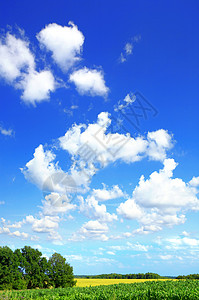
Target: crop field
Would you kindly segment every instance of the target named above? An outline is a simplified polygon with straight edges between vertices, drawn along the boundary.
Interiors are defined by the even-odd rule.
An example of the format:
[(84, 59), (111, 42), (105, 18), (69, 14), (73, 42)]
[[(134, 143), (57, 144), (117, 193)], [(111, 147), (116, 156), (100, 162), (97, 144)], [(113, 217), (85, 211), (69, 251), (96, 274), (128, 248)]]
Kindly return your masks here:
[(74, 279), (77, 280), (76, 286), (79, 287), (100, 286), (98, 285), (109, 285), (123, 283), (129, 283), (127, 284), (134, 283), (139, 283), (149, 281), (161, 281), (170, 280), (168, 279), (97, 279), (99, 278), (94, 279), (78, 278)]
[(0, 293), (0, 300), (15, 299), (20, 300), (31, 299), (40, 300), (38, 299), (51, 300), (62, 300), (66, 299), (71, 300), (144, 300), (148, 299), (153, 300), (166, 300), (170, 299), (177, 300), (192, 300), (199, 299), (199, 280), (181, 280), (173, 281), (169, 280), (163, 281), (150, 281), (140, 282), (141, 280), (138, 282), (127, 284), (123, 283), (111, 285), (105, 285), (89, 287), (60, 288), (59, 289), (37, 290), (11, 291), (5, 291)]

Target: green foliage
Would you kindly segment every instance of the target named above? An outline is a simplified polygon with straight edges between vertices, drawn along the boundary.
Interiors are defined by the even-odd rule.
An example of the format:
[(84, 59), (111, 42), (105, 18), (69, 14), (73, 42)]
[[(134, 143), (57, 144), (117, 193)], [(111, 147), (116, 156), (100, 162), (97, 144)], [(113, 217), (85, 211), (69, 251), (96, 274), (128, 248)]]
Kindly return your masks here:
[(76, 282), (75, 282), (73, 273), (73, 269), (67, 262), (66, 264), (66, 260), (64, 257), (57, 253), (56, 254), (55, 252), (49, 260), (50, 267), (49, 270), (49, 274), (50, 282), (53, 286), (57, 288), (60, 287), (70, 287), (74, 286)]
[(0, 290), (9, 289), (24, 289), (43, 288), (47, 288), (51, 286), (57, 287), (61, 287), (74, 286), (76, 282), (74, 280), (73, 269), (60, 254), (55, 253), (48, 261), (45, 257), (42, 257), (42, 254), (39, 250), (26, 246), (24, 248), (15, 250), (14, 253), (9, 247), (0, 247)]
[(192, 274), (188, 275), (184, 276), (186, 275), (180, 275), (176, 278), (179, 279), (199, 279), (199, 274)]
[(48, 268), (48, 263), (46, 258), (42, 257), (42, 254), (39, 250), (26, 246), (21, 250), (22, 258), (22, 268), (24, 269), (24, 273), (27, 283), (27, 288), (30, 288), (29, 289), (38, 287), (41, 288), (45, 287), (44, 283), (49, 281), (48, 278), (47, 274)]
[(11, 299), (19, 300), (21, 299), (25, 300), (28, 299), (37, 300), (41, 299), (50, 300), (117, 300), (194, 300), (199, 299), (199, 281), (195, 280), (184, 280), (180, 281), (151, 281), (139, 283), (127, 284), (121, 284), (105, 286), (100, 286), (80, 288), (63, 288), (43, 290), (16, 291), (0, 293), (0, 300)]
[(86, 276), (80, 276), (82, 277), (96, 279), (94, 278), (105, 279), (155, 279), (166, 278), (154, 273), (148, 273), (128, 274), (120, 274), (113, 273), (109, 274), (94, 275)]
[(9, 247), (0, 247), (0, 289), (13, 289), (11, 288), (19, 289), (26, 288), (26, 281), (25, 281), (22, 273), (19, 269), (18, 266), (18, 262), (19, 264), (18, 258)]

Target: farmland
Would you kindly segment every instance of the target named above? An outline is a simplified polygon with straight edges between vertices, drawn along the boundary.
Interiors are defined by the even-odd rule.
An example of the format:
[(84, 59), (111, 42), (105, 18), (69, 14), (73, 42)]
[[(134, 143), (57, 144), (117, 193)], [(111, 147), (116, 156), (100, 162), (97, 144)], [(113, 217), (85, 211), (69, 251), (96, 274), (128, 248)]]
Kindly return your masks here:
[[(134, 280), (135, 283), (126, 284), (124, 283), (109, 285), (105, 285), (89, 287), (57, 288), (59, 289), (38, 290), (10, 291), (5, 291), (0, 294), (0, 300), (15, 299), (19, 300), (22, 299), (33, 299), (37, 300), (41, 299), (50, 300), (62, 300), (66, 299), (71, 300), (131, 300), (135, 299), (140, 300), (152, 299), (160, 300), (171, 299), (176, 300), (180, 299), (191, 300), (199, 299), (199, 281), (195, 280), (180, 280), (175, 281), (167, 280), (150, 281), (140, 282), (143, 280)], [(104, 280), (104, 285), (106, 281), (110, 283), (110, 281)]]
[(163, 280), (168, 280), (166, 279), (100, 279), (96, 278), (94, 279), (80, 278), (76, 278), (77, 281), (76, 286), (79, 287), (100, 286), (98, 285), (109, 285), (123, 283), (129, 283), (127, 284), (134, 283), (138, 283), (150, 281)]

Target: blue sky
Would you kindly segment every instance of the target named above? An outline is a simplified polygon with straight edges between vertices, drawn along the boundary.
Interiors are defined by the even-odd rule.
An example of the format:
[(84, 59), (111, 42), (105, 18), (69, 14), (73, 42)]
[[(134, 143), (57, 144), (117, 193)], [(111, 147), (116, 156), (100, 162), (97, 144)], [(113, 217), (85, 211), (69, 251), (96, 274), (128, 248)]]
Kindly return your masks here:
[(199, 127), (198, 108), (199, 91), (198, 86), (199, 65), (198, 18), (199, 6), (197, 1), (115, 1), (51, 1), (17, 2), (9, 0), (0, 4), (0, 94), (0, 203), (1, 221), (0, 226), (1, 246), (7, 245), (14, 249), (28, 245), (40, 249), (48, 258), (55, 251), (64, 255), (74, 268), (74, 274), (125, 273), (156, 272), (162, 275), (172, 275), (198, 273), (199, 243), (198, 218), (199, 204), (198, 194), (199, 182), (198, 131)]

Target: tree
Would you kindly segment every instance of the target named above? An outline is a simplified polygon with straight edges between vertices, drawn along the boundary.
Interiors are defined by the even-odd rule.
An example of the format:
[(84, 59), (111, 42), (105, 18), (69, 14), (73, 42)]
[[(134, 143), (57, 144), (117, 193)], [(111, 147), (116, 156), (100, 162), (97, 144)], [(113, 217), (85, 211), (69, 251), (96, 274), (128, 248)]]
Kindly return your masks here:
[(67, 262), (66, 264), (66, 259), (61, 255), (55, 252), (49, 260), (49, 276), (51, 285), (57, 288), (58, 287), (71, 287), (75, 285), (76, 283), (75, 279), (74, 281), (73, 269)]
[(13, 253), (11, 249), (7, 247), (0, 247), (0, 285), (1, 289), (7, 289), (12, 288), (12, 284), (14, 280), (12, 271), (13, 265)]
[(28, 246), (25, 246), (25, 247), (21, 249), (21, 256), (19, 252), (18, 256), (20, 260), (21, 268), (23, 270), (27, 283), (27, 288), (34, 288), (38, 287), (40, 288), (47, 287), (49, 282), (48, 273), (49, 266), (46, 258), (42, 257), (42, 253), (38, 250), (36, 248), (36, 250)]
[(9, 247), (5, 246), (6, 247), (0, 247), (0, 289), (13, 289), (11, 288), (17, 289), (21, 289), (26, 288), (26, 282), (23, 276), (18, 267), (19, 262), (17, 257)]
[(73, 269), (67, 262), (66, 264), (66, 259), (59, 254), (55, 253), (48, 261), (45, 257), (43, 257), (41, 252), (32, 248), (26, 245), (23, 249), (17, 249), (13, 252), (9, 247), (0, 247), (0, 289), (23, 289), (28, 288), (30, 289), (38, 287), (41, 288), (46, 288), (50, 286), (59, 287), (65, 287), (69, 286), (71, 287), (75, 285), (76, 281), (74, 280)]

